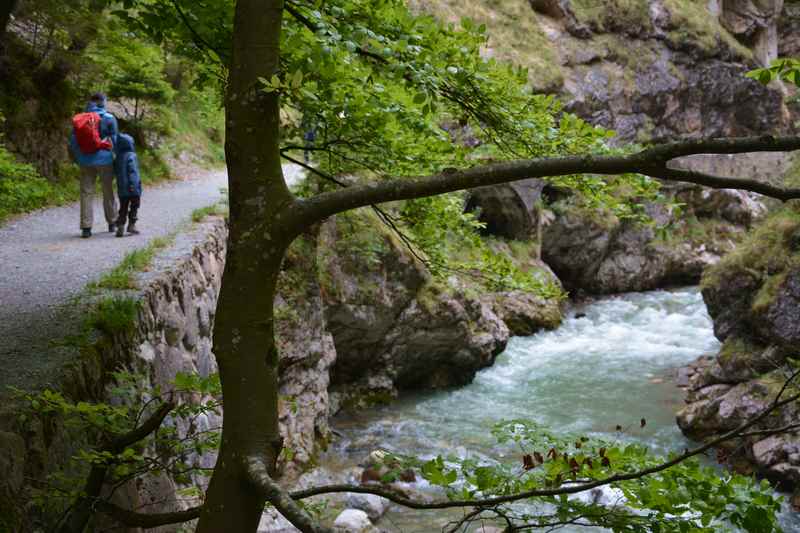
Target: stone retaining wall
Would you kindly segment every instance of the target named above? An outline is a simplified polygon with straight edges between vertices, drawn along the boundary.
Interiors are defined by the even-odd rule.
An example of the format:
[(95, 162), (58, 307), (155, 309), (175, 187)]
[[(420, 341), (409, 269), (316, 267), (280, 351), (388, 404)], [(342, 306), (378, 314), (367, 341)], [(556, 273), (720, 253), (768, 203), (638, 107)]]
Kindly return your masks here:
[[(124, 367), (145, 376), (151, 386), (168, 388), (177, 372), (196, 372), (204, 376), (217, 371), (211, 348), (211, 335), (217, 299), (224, 267), (227, 226), (223, 219), (214, 219), (209, 222), (195, 225), (191, 230), (178, 236), (172, 246), (156, 258), (151, 269), (137, 277), (141, 291), (120, 294), (137, 298), (141, 302), (137, 318), (128, 330), (111, 335), (93, 332), (85, 344), (75, 347), (75, 358), (51, 381), (67, 398), (77, 401), (114, 401), (109, 390), (111, 372)], [(33, 485), (64, 465), (76, 449), (86, 445), (86, 435), (76, 435), (57, 421), (21, 420), (17, 408), (7, 406), (0, 415), (0, 532), (21, 532), (50, 529), (52, 517), (38, 515), (30, 504)], [(147, 504), (151, 512), (163, 512), (180, 509), (188, 504), (176, 501), (175, 484), (164, 476), (118, 490), (117, 502), (133, 506)], [(197, 419), (201, 430), (219, 426), (222, 420), (214, 414)], [(195, 462), (205, 467), (213, 467), (214, 456), (194, 457)]]

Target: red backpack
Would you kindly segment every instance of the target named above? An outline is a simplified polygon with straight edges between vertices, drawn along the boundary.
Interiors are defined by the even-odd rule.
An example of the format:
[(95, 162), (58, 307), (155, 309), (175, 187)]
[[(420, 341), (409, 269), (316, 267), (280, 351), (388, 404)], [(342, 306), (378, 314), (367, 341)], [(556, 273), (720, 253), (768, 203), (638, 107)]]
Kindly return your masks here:
[(100, 138), (100, 129), (101, 119), (99, 113), (89, 112), (76, 114), (72, 120), (75, 135), (78, 146), (83, 154), (93, 154), (101, 150), (112, 150), (112, 144), (110, 140)]

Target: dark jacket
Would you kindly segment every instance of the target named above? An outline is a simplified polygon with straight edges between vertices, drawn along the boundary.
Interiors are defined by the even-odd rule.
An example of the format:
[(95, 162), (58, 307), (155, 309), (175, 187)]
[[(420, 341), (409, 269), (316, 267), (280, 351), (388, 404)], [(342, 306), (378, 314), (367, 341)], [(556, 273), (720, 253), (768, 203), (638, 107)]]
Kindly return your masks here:
[[(71, 133), (69, 145), (75, 159), (80, 166), (103, 166), (112, 165), (113, 161), (113, 154), (111, 150), (100, 150), (92, 154), (83, 154), (78, 146), (74, 131)], [(116, 118), (105, 110), (104, 106), (98, 106), (90, 101), (85, 110), (87, 112), (99, 113), (101, 119), (100, 128), (100, 135), (101, 139), (110, 139), (112, 143), (116, 148), (118, 133), (118, 126)]]
[(114, 171), (117, 182), (118, 196), (121, 198), (136, 197), (141, 196), (142, 192), (141, 181), (137, 156), (134, 147), (134, 141), (132, 137), (126, 134), (119, 134), (115, 146), (116, 158), (114, 162)]

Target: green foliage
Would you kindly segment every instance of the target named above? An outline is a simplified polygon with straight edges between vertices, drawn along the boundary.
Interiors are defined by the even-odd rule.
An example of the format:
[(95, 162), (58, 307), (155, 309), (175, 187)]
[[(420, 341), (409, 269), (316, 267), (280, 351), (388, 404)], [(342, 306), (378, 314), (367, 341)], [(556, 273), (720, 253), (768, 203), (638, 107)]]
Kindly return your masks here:
[(137, 288), (134, 278), (135, 274), (147, 269), (156, 253), (170, 245), (172, 241), (171, 237), (154, 239), (144, 248), (132, 251), (126, 255), (117, 267), (105, 274), (96, 282), (90, 283), (89, 288), (99, 288), (120, 290), (133, 289)]
[[(199, 429), (197, 422), (200, 417), (206, 417), (210, 414), (221, 416), (221, 388), (218, 375), (177, 374), (166, 392), (151, 384), (146, 376), (126, 371), (114, 372), (109, 403), (74, 402), (57, 391), (47, 390), (37, 393), (16, 392), (16, 396), (23, 406), (19, 415), (19, 421), (24, 424), (37, 420), (46, 424), (55, 420), (68, 433), (77, 437), (84, 445), (75, 451), (69, 463), (62, 470), (51, 472), (45, 484), (34, 492), (33, 505), (52, 511), (66, 508), (82, 494), (86, 472), (91, 464), (109, 467), (106, 483), (111, 484), (134, 482), (138, 479), (166, 473), (179, 484), (193, 483), (195, 477), (206, 475), (196, 460), (199, 455), (219, 449), (219, 427)], [(137, 428), (166, 401), (168, 392), (171, 400), (176, 403), (169, 416), (169, 421), (144, 438), (116, 453), (103, 448), (106, 443)], [(185, 432), (180, 432), (179, 427), (188, 428)]]
[[(730, 524), (749, 532), (779, 531), (776, 515), (780, 510), (781, 500), (773, 496), (769, 484), (701, 465), (696, 459), (690, 459), (671, 468), (637, 479), (613, 482), (608, 486), (617, 491), (617, 501), (609, 505), (600, 505), (564, 495), (530, 498), (520, 503), (502, 506), (502, 514), (516, 525), (543, 527), (572, 520), (576, 523), (605, 527), (616, 532), (711, 532), (723, 530)], [(498, 423), (492, 431), (504, 456), (514, 458), (513, 463), (440, 456), (427, 460), (384, 453), (372, 453), (373, 460), (380, 458), (387, 470), (384, 481), (392, 481), (408, 468), (415, 469), (427, 482), (442, 488), (450, 499), (469, 501), (516, 494), (533, 490), (562, 487), (568, 483), (602, 480), (615, 475), (631, 474), (660, 464), (666, 459), (652, 455), (644, 446), (617, 441), (606, 441), (580, 436), (557, 436), (529, 420), (511, 420)]]
[(21, 163), (0, 143), (0, 224), (14, 215), (48, 206), (64, 204), (77, 198), (79, 192), (77, 182), (59, 183), (53, 183), (41, 177), (32, 165)]
[(101, 28), (99, 38), (93, 42), (87, 53), (87, 57), (96, 64), (100, 72), (102, 82), (110, 97), (118, 101), (125, 107), (127, 114), (135, 120), (142, 120), (146, 111), (146, 104), (169, 104), (174, 96), (174, 90), (164, 78), (164, 55), (160, 47), (146, 42), (126, 32), (114, 18)]
[(800, 87), (800, 59), (788, 58), (779, 58), (772, 61), (769, 67), (755, 69), (747, 73), (747, 76), (758, 81), (763, 84), (767, 84), (775, 80), (783, 80)]
[(716, 286), (733, 273), (740, 273), (754, 279), (766, 291), (756, 295), (755, 301), (764, 304), (769, 302), (776, 286), (777, 277), (800, 265), (800, 214), (796, 207), (789, 206), (773, 213), (748, 234), (744, 241), (718, 263), (705, 271), (702, 280), (702, 286)]
[(109, 335), (113, 335), (127, 331), (130, 331), (135, 322), (139, 308), (139, 303), (136, 299), (120, 297), (110, 297), (102, 300), (95, 306), (87, 319), (87, 325), (97, 329)]
[[(414, 176), (493, 160), (613, 152), (606, 142), (614, 133), (594, 126), (564, 111), (562, 105), (552, 97), (533, 93), (528, 85), (528, 70), (481, 57), (480, 50), (487, 44), (487, 27), (464, 17), (459, 25), (445, 24), (431, 16), (412, 14), (401, 0), (336, 0), (328, 2), (296, 2), (284, 17), (280, 72), (261, 80), (262, 90), (282, 94), (284, 150), (302, 149), (304, 135), (311, 129), (317, 136), (313, 147), (317, 165), (331, 175), (353, 175), (357, 179), (380, 179), (385, 175)], [(126, 22), (180, 47), (183, 40), (195, 42), (194, 57), (216, 66), (220, 77), (225, 71), (216, 61), (219, 56), (205, 51), (200, 39), (224, 56), (230, 44), (232, 1), (218, 0), (196, 4), (128, 0), (119, 14)], [(477, 225), (461, 212), (457, 196), (415, 201), (403, 207), (405, 224), (437, 274), (463, 266), (446, 264), (450, 255), (442, 246), (441, 235), (475, 245)], [(604, 204), (622, 216), (642, 217), (632, 201), (657, 194), (657, 183), (641, 176), (621, 176), (612, 181), (598, 176), (567, 176), (550, 180), (581, 192), (592, 205)], [(488, 272), (490, 277), (516, 284), (525, 276), (510, 271), (508, 262), (486, 251), (485, 258), (468, 267)], [(181, 23), (185, 19), (193, 21), (198, 38)]]

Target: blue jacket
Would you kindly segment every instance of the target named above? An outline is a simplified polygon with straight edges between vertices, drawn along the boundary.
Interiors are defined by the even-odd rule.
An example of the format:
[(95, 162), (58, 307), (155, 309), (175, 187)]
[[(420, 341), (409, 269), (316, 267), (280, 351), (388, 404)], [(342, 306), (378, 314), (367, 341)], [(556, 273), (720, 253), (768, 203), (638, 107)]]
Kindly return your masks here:
[(119, 198), (139, 197), (142, 193), (141, 180), (139, 171), (138, 160), (134, 146), (134, 141), (131, 136), (119, 133), (117, 143), (115, 143), (116, 158), (114, 162), (114, 172), (116, 177), (118, 194)]
[[(74, 131), (70, 135), (70, 150), (80, 166), (102, 166), (113, 165), (113, 150), (101, 150), (92, 154), (83, 154), (78, 146)], [(116, 118), (105, 110), (104, 106), (99, 106), (90, 102), (84, 111), (97, 113), (101, 116), (100, 133), (101, 139), (110, 138), (113, 146), (117, 146), (118, 126)]]

